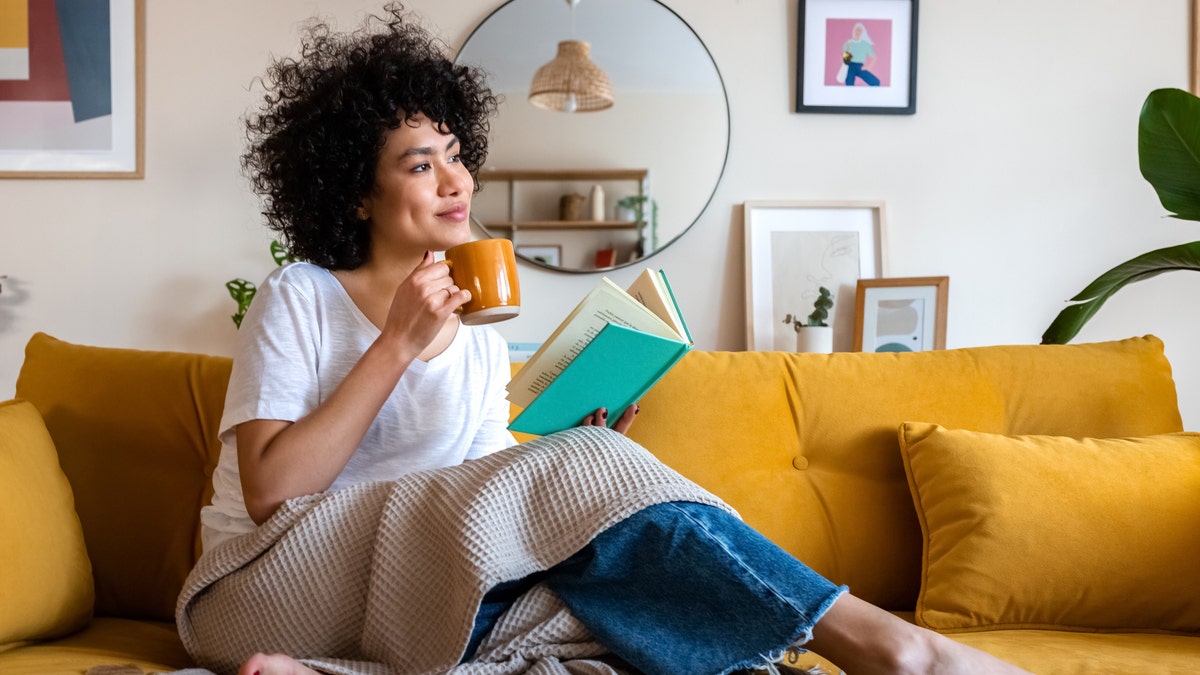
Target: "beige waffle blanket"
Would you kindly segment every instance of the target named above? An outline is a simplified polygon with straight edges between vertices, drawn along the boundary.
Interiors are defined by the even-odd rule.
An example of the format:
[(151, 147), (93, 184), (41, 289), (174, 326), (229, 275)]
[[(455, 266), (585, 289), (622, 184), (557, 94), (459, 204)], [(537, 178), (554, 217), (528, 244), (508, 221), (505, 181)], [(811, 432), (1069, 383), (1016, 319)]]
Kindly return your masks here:
[(621, 435), (603, 428), (582, 427), (539, 439), (463, 465), (288, 501), (261, 528), (207, 551), (186, 582), (177, 607), (177, 623), (183, 643), (198, 664), (217, 673), (234, 673), (243, 660), (256, 652), (291, 654), (317, 670), (330, 673), (459, 673), (463, 674), (554, 673), (612, 673), (621, 671), (550, 591), (538, 585), (506, 613), (470, 663), (459, 665), (483, 594), (495, 584), (552, 567), (586, 545), (596, 534), (642, 508), (665, 501), (691, 501), (729, 508), (716, 498), (657, 461), (650, 453)]

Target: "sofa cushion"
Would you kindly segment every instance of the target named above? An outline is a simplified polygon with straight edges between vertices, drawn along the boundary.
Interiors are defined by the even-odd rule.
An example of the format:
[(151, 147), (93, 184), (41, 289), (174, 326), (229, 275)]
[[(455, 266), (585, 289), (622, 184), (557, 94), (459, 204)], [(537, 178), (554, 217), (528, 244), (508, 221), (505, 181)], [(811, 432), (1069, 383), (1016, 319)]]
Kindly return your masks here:
[(1051, 628), (1108, 632), (1153, 631), (1200, 633), (1200, 578), (1195, 571), (1200, 555), (1200, 433), (1176, 433), (1137, 438), (1097, 439), (1029, 435), (1011, 436), (950, 429), (928, 423), (905, 423), (900, 429), (901, 452), (924, 537), (922, 579), (916, 612), (917, 623), (946, 633), (1001, 628)]
[(8, 401), (0, 404), (0, 644), (26, 640), (59, 637), (81, 628), (91, 617), (94, 598), (92, 574), (71, 488), (60, 467), (53, 442), (36, 408), (28, 402)]
[(57, 448), (62, 468), (75, 492), (76, 505), (94, 572), (96, 592), (95, 615), (139, 619), (173, 620), (175, 600), (200, 550), (198, 510), (211, 498), (211, 476), (221, 447), (216, 435), (231, 363), (227, 358), (181, 353), (118, 349), (76, 345), (39, 333), (29, 341), (16, 387), (17, 396), (33, 403), (42, 415)]

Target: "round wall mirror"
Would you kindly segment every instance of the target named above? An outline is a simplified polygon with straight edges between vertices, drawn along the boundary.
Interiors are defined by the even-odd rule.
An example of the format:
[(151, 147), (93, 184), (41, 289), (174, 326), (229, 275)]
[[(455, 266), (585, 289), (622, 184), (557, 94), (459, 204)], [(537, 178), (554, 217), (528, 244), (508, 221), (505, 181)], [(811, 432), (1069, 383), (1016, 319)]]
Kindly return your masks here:
[[(710, 201), (724, 170), (729, 148), (729, 108), (724, 85), (711, 54), (686, 21), (656, 0), (510, 0), (492, 13), (467, 37), (456, 62), (481, 68), (502, 103), (492, 124), (489, 156), (479, 176), (482, 188), (473, 201), (472, 219), (488, 236), (510, 238), (520, 258), (543, 267), (565, 272), (590, 272), (632, 264), (666, 248), (694, 224)], [(600, 110), (567, 112), (535, 106), (528, 98), (537, 71), (557, 57), (560, 41), (587, 42), (590, 59), (611, 81), (612, 106)], [(582, 89), (578, 101), (592, 94)]]

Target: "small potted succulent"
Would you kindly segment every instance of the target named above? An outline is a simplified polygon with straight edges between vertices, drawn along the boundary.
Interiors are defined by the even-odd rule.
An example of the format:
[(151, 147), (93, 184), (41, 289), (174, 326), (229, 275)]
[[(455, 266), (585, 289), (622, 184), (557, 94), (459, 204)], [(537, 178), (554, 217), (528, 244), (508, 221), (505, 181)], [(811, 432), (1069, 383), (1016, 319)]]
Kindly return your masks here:
[(814, 303), (814, 309), (803, 321), (800, 315), (787, 314), (782, 323), (793, 325), (797, 335), (797, 352), (820, 353), (833, 353), (833, 333), (832, 328), (827, 321), (829, 313), (833, 306), (833, 300), (830, 290), (822, 286), (819, 290), (819, 294)]

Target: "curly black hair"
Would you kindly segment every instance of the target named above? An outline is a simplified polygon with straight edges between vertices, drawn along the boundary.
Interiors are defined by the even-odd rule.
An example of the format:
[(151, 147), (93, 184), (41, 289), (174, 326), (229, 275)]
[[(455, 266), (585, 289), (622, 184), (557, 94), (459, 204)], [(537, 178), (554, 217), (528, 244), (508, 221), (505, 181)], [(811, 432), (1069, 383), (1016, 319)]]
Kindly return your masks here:
[(246, 119), (248, 146), (241, 164), (263, 202), (268, 227), (278, 233), (291, 256), (331, 269), (356, 269), (368, 258), (370, 242), (368, 222), (360, 219), (357, 211), (373, 188), (377, 161), (387, 133), (420, 113), (459, 138), (461, 159), (478, 185), (477, 174), (487, 155), (489, 124), (498, 103), (478, 69), (454, 65), (441, 41), (428, 34), (397, 2), (385, 6), (386, 17), (371, 16), (355, 31), (336, 34), (325, 22), (314, 20), (305, 29), (299, 58), (281, 58), (268, 67), (263, 109)]

